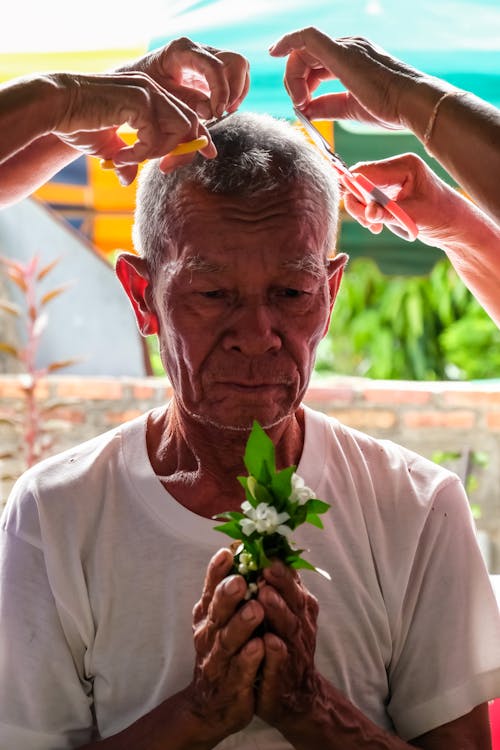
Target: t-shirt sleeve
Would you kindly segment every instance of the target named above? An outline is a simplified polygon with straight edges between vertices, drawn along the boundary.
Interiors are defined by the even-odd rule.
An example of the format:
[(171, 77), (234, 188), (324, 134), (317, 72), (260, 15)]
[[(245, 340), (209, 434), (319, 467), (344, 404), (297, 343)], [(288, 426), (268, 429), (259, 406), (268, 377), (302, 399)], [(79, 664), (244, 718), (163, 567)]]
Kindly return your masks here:
[(81, 746), (92, 740), (92, 714), (91, 684), (79, 676), (75, 655), (66, 638), (48, 579), (43, 551), (30, 540), (23, 539), (8, 530), (4, 520), (0, 532), (0, 750), (64, 750)]
[(451, 479), (436, 492), (421, 533), (409, 574), (400, 612), (395, 624), (393, 656), (389, 667), (390, 698), (388, 709), (399, 736), (408, 740), (464, 715), (480, 704), (500, 693), (500, 620), (498, 608), (484, 563), (476, 541), (474, 527), (466, 495), (458, 479)]

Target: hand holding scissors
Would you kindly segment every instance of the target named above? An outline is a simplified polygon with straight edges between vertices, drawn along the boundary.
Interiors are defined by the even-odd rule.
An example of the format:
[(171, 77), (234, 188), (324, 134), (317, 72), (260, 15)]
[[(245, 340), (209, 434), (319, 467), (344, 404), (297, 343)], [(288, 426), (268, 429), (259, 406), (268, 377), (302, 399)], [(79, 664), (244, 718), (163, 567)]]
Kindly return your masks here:
[(415, 240), (418, 235), (418, 229), (415, 223), (399, 205), (366, 177), (361, 174), (353, 174), (337, 153), (333, 149), (328, 142), (310, 121), (298, 108), (294, 107), (294, 112), (299, 121), (313, 141), (327, 157), (336, 171), (343, 177), (343, 184), (355, 198), (365, 205), (375, 202), (382, 206), (395, 219), (386, 225), (395, 234), (409, 241)]

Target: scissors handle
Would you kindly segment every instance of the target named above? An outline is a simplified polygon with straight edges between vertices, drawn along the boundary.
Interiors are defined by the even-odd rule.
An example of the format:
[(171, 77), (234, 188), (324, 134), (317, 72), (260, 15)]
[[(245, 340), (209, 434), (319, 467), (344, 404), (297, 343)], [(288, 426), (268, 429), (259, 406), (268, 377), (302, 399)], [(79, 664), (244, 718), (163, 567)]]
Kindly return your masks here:
[(388, 196), (370, 180), (362, 174), (353, 175), (351, 172), (343, 172), (344, 180), (352, 194), (363, 203), (371, 202), (375, 201), (391, 214), (395, 221), (387, 223), (388, 228), (395, 234), (408, 241), (414, 241), (418, 235), (418, 229), (415, 223), (401, 207), (392, 199)]

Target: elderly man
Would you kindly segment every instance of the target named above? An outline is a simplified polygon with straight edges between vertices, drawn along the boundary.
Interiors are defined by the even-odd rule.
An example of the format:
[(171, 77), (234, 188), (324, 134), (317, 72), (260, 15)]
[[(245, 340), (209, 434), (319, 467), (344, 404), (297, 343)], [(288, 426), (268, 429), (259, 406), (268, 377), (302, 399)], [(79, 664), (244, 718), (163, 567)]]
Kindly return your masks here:
[[(302, 405), (318, 343), (327, 331), (346, 256), (334, 254), (338, 196), (331, 169), (291, 127), (264, 117), (232, 114), (210, 131), (219, 156), (209, 162), (202, 157), (166, 176), (152, 163), (145, 169), (138, 197), (135, 236), (139, 256), (121, 256), (116, 270), (134, 308), (141, 333), (159, 336), (162, 359), (174, 390), (172, 402), (32, 469), (17, 484), (4, 517), (1, 569), (0, 748), (44, 750), (75, 747), (144, 750), (286, 748), (463, 748), (483, 750), (490, 744), (486, 704), (500, 689), (500, 633), (497, 608), (476, 543), (466, 498), (457, 477), (388, 441), (376, 441)], [(256, 418), (275, 442), (278, 467), (294, 464), (308, 485), (332, 506), (323, 530), (298, 528), (295, 537), (314, 563), (332, 572), (331, 583), (305, 571), (302, 578), (276, 561), (264, 574), (257, 598), (245, 602), (246, 584), (242, 576), (230, 575), (232, 554), (218, 548), (221, 536), (213, 530), (213, 514), (238, 508), (244, 497), (237, 481), (248, 431)], [(265, 635), (255, 630), (266, 619)]]

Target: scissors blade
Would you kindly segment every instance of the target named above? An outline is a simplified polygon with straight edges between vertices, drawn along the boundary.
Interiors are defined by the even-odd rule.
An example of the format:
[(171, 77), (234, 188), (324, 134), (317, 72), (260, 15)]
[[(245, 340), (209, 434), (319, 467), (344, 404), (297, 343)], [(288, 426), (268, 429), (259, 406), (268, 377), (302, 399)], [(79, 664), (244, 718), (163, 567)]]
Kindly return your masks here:
[(328, 141), (323, 136), (313, 124), (298, 108), (294, 107), (293, 109), (297, 118), (317, 147), (321, 150), (326, 151), (329, 157), (334, 161), (336, 166), (343, 172), (348, 171), (348, 167), (343, 160), (333, 149)]
[(220, 117), (214, 117), (204, 122), (205, 128), (209, 129), (220, 122), (224, 120), (228, 117), (234, 113), (227, 113), (227, 112)]

